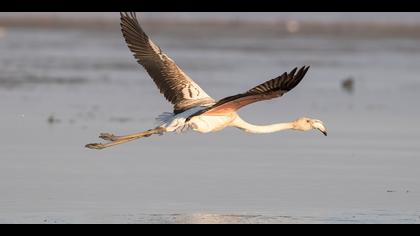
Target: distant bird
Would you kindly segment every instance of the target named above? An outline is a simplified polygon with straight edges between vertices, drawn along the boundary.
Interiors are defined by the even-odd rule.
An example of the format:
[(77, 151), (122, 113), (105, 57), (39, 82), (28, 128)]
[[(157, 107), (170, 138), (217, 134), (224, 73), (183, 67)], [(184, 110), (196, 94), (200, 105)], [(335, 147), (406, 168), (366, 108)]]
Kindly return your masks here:
[(341, 84), (343, 89), (344, 90), (350, 93), (352, 93), (354, 90), (354, 81), (353, 77), (349, 77), (345, 79), (344, 79)]
[(54, 116), (55, 115), (50, 115), (47, 120), (48, 123), (51, 124), (59, 123), (61, 121)]
[(99, 138), (110, 142), (104, 143), (87, 144), (85, 147), (92, 149), (101, 149), (120, 144), (144, 137), (167, 132), (184, 132), (191, 129), (203, 133), (219, 131), (229, 126), (238, 128), (248, 133), (270, 133), (290, 129), (304, 131), (317, 129), (327, 136), (326, 128), (320, 120), (303, 117), (291, 122), (260, 126), (248, 123), (240, 118), (236, 111), (242, 107), (260, 101), (280, 97), (298, 85), (308, 71), (309, 67), (304, 66), (299, 69), (295, 68), (289, 73), (285, 73), (278, 77), (261, 84), (243, 93), (221, 99), (217, 102), (202, 89), (169, 58), (156, 44), (152, 42), (140, 26), (135, 13), (121, 13), (121, 21), (122, 33), (129, 48), (139, 63), (144, 67), (166, 99), (174, 105), (174, 111), (162, 113), (157, 119), (162, 123), (158, 127), (142, 132), (121, 136), (105, 133), (100, 134)]

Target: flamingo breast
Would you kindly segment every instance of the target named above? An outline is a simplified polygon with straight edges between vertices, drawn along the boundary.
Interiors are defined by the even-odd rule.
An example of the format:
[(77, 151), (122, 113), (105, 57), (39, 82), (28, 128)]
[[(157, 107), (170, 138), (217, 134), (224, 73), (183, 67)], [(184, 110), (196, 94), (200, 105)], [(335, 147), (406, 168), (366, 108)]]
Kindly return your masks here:
[(200, 107), (195, 107), (178, 114), (168, 113), (164, 113), (156, 119), (161, 122), (160, 128), (161, 127), (165, 128), (167, 132), (175, 132), (179, 133), (188, 131), (190, 129), (201, 133), (205, 133), (218, 131), (224, 128), (230, 124), (236, 117), (236, 113), (231, 113), (216, 115), (208, 115), (204, 113), (201, 115), (191, 116), (202, 110), (208, 108), (202, 106)]
[(235, 113), (229, 113), (231, 114), (214, 116), (205, 115), (201, 115), (192, 117), (187, 123), (193, 130), (201, 133), (205, 133), (218, 131), (228, 126), (235, 118)]

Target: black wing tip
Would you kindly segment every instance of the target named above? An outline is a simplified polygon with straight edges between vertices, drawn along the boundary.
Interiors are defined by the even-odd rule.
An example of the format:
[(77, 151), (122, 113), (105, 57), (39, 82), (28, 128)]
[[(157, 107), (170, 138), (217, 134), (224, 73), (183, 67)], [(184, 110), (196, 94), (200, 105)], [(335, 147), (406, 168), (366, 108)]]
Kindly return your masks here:
[[(309, 70), (310, 66), (305, 65), (301, 67), (300, 67), (298, 71), (298, 67), (293, 68), (289, 73), (286, 72), (280, 77), (284, 76), (293, 78), (296, 77), (303, 77), (306, 73)], [(297, 74), (296, 72), (297, 70)]]
[[(310, 66), (304, 65), (303, 66), (299, 68), (298, 75), (300, 71), (304, 71), (307, 72), (309, 70)], [(296, 71), (298, 67), (296, 67), (290, 72), (289, 73), (289, 74), (293, 74), (291, 73)]]
[(295, 74), (297, 67), (292, 70), (288, 75), (287, 79), (286, 79), (284, 84), (285, 84), (284, 90), (289, 91), (296, 87), (302, 80), (305, 76), (310, 67), (305, 65), (301, 67), (296, 74)]
[(306, 66), (306, 69), (305, 66), (303, 66), (302, 69), (303, 69), (302, 78), (305, 76), (308, 71), (310, 67), (311, 66)]
[[(301, 67), (296, 67), (292, 69), (289, 73), (285, 72), (281, 75), (276, 78), (273, 79), (265, 82), (247, 91), (246, 93), (251, 94), (259, 94), (268, 92), (273, 91), (281, 90), (284, 91), (289, 91), (296, 87), (299, 84), (306, 74), (310, 67), (305, 65)], [(274, 80), (274, 85), (273, 83)]]
[(302, 79), (306, 74), (310, 67), (311, 66), (307, 66), (305, 65), (301, 67), (295, 77), (299, 78), (297, 79)]
[(307, 66), (305, 65), (301, 68), (305, 71), (304, 72), (303, 76), (306, 74), (310, 67), (311, 66)]
[(293, 77), (294, 77), (294, 75), (296, 72), (298, 68), (299, 67), (295, 67), (292, 71), (289, 72), (288, 76)]

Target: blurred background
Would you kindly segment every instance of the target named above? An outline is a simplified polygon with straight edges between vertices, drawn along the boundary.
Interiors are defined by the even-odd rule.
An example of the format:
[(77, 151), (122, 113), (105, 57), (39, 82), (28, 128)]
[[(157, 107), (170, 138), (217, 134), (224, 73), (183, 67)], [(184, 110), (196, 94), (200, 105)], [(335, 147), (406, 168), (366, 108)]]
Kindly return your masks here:
[(305, 116), (323, 120), (328, 129), (328, 138), (317, 132), (302, 132), (288, 131), (264, 135), (253, 135), (231, 128), (212, 134), (185, 133), (151, 137), (100, 151), (84, 149), (86, 143), (97, 142), (100, 131), (123, 134), (146, 130), (156, 125), (154, 120), (160, 113), (172, 110), (142, 67), (138, 65), (126, 46), (119, 27), (119, 13), (0, 13), (0, 223), (420, 223), (420, 132), (418, 102), (420, 98), (420, 13), (414, 13), (175, 13), (137, 13), (143, 28), (164, 51), (211, 96), (218, 99), (245, 91), (296, 67), (307, 65), (312, 66), (303, 81), (291, 92), (279, 99), (254, 104), (240, 110), (241, 117), (252, 123), (265, 124), (290, 121)]

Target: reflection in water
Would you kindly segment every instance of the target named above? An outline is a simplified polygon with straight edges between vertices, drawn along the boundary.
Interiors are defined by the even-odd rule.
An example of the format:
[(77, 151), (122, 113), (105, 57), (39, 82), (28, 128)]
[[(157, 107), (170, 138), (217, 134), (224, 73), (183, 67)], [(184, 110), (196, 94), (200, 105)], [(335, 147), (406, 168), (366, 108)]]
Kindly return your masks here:
[(203, 213), (198, 213), (190, 215), (185, 215), (176, 218), (176, 223), (197, 224), (237, 224), (243, 222), (243, 218), (247, 218), (249, 217), (230, 215), (229, 215), (207, 214)]
[(256, 224), (291, 223), (301, 223), (305, 221), (304, 219), (297, 219), (290, 216), (275, 216), (261, 215), (231, 214), (223, 214), (201, 213), (194, 213), (192, 214), (185, 214), (161, 215), (157, 214), (150, 216), (144, 217), (143, 220), (149, 221), (155, 223), (163, 223), (186, 224)]
[(406, 212), (380, 211), (369, 211), (363, 212), (355, 211), (351, 211), (343, 213), (324, 213), (318, 212), (317, 214), (285, 216), (286, 215), (272, 215), (264, 213), (260, 215), (244, 214), (225, 214), (203, 213), (181, 214), (162, 214), (140, 215), (118, 219), (122, 222), (139, 223), (168, 224), (319, 224), (330, 223), (335, 224), (376, 223), (419, 223), (420, 219), (419, 212)]
[(67, 212), (59, 213), (29, 214), (22, 218), (16, 216), (0, 217), (0, 223), (41, 223), (48, 224), (91, 223), (137, 224), (326, 224), (354, 224), (367, 223), (374, 224), (381, 223), (416, 224), (420, 223), (420, 212), (398, 212), (385, 210), (367, 211), (352, 211), (328, 213), (322, 210), (306, 214), (295, 214), (287, 216), (281, 216), (264, 213), (260, 215), (244, 214), (227, 214), (203, 213), (181, 214), (137, 214), (133, 213), (129, 214), (125, 213), (117, 214), (97, 214), (97, 212), (88, 214), (72, 214)]

